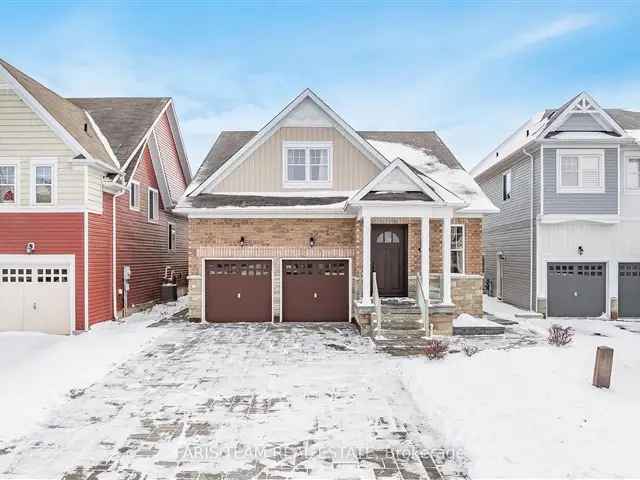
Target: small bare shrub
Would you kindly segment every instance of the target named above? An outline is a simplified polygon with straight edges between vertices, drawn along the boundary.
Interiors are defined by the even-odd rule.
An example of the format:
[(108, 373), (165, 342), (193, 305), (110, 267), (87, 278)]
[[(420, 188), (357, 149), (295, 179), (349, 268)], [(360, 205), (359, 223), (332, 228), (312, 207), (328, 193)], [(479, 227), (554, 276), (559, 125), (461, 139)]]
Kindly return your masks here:
[(547, 340), (549, 344), (557, 346), (563, 346), (568, 344), (572, 342), (575, 332), (571, 326), (563, 327), (557, 324), (553, 324), (549, 329), (549, 332)]
[(449, 346), (448, 342), (442, 339), (429, 339), (425, 348), (425, 352), (428, 359), (432, 360), (445, 358), (448, 352)]
[(463, 352), (469, 357), (470, 357), (478, 353), (479, 349), (478, 346), (465, 344), (463, 348)]

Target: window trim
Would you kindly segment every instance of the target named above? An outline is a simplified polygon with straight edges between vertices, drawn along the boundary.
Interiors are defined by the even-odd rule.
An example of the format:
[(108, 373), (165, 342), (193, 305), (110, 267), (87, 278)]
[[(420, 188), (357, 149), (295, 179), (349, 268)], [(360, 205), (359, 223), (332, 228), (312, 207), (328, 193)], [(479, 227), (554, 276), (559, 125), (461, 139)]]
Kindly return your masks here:
[[(167, 222), (167, 250), (170, 254), (176, 251), (177, 235), (176, 224), (172, 222)], [(173, 241), (172, 238), (172, 228), (173, 230)]]
[[(513, 185), (513, 178), (512, 169), (508, 169), (502, 173), (501, 179), (502, 183), (501, 187), (502, 193), (502, 202), (506, 202), (510, 201), (512, 197)], [(506, 197), (507, 193), (505, 189), (505, 179), (508, 175), (509, 181), (509, 188), (508, 197)]]
[[(451, 239), (453, 239), (453, 229), (456, 227), (461, 227), (462, 231), (462, 249), (453, 249), (450, 245), (450, 252), (457, 251), (462, 251), (462, 267), (461, 272), (453, 273), (455, 272), (450, 272), (451, 274), (458, 275), (462, 275), (466, 274), (466, 229), (464, 224), (451, 224)], [(451, 266), (453, 267), (453, 262), (451, 262)]]
[[(30, 163), (30, 204), (33, 206), (55, 206), (57, 203), (57, 159), (47, 158), (33, 158)], [(51, 167), (51, 202), (45, 203), (40, 203), (36, 202), (36, 169), (41, 166), (47, 166)]]
[[(140, 211), (141, 202), (140, 195), (140, 182), (138, 181), (134, 181), (132, 180), (129, 185), (129, 209), (135, 211)], [(133, 206), (131, 204), (131, 187), (134, 185), (138, 186), (137, 187), (137, 205)]]
[[(282, 145), (282, 184), (284, 188), (331, 188), (332, 184), (333, 164), (333, 142), (329, 141), (284, 141)], [(317, 148), (326, 148), (328, 151), (328, 165), (327, 180), (310, 180), (310, 157), (309, 150)], [(305, 181), (288, 181), (288, 155), (287, 153), (289, 149), (305, 149)]]
[[(158, 223), (159, 219), (159, 191), (152, 187), (147, 187), (147, 215), (149, 223)], [(149, 201), (149, 195), (152, 191), (154, 194), (154, 202), (153, 200), (155, 217), (153, 219), (150, 215), (151, 211), (150, 207), (151, 203)]]
[(623, 157), (623, 167), (624, 171), (623, 175), (624, 183), (624, 189), (625, 193), (635, 195), (640, 195), (640, 187), (633, 187), (629, 186), (628, 172), (629, 168), (629, 162), (631, 158), (635, 158), (640, 159), (640, 151), (635, 150), (624, 152)]
[(15, 208), (19, 206), (20, 202), (20, 162), (16, 160), (3, 159), (0, 163), (0, 167), (14, 167), (15, 171), (14, 179), (15, 183), (14, 188), (14, 202), (10, 203), (8, 202), (4, 203), (0, 203), (0, 208)]
[[(581, 193), (605, 193), (606, 189), (605, 180), (605, 154), (604, 149), (557, 149), (556, 154), (556, 193), (562, 194)], [(600, 177), (600, 187), (596, 188), (587, 188), (583, 187), (583, 174), (581, 157), (588, 155), (599, 155)], [(578, 157), (578, 181), (579, 185), (577, 187), (565, 186), (561, 185), (562, 175), (562, 158), (566, 156), (574, 156)]]

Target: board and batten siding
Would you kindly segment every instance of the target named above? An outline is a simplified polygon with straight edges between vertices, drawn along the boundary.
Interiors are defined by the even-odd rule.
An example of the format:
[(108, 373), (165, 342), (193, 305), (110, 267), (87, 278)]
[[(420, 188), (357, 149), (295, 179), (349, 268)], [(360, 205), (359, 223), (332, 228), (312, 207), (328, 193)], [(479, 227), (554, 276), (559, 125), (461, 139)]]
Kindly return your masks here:
[[(74, 165), (72, 158), (74, 154), (49, 126), (12, 90), (7, 88), (0, 88), (0, 164), (7, 162), (15, 162), (19, 163), (18, 174), (18, 206), (27, 208), (31, 203), (32, 161), (39, 159), (56, 159), (56, 206), (80, 207), (85, 205), (84, 174), (84, 166)], [(102, 191), (102, 175), (94, 176), (90, 178), (89, 188), (95, 190), (92, 194), (93, 202), (89, 202), (93, 209), (97, 210), (101, 209)]]
[[(531, 161), (529, 157), (519, 152), (500, 169), (494, 171), (487, 177), (478, 179), (481, 187), (490, 200), (500, 209), (500, 213), (488, 215), (484, 218), (483, 238), (485, 261), (485, 277), (493, 282), (494, 294), (497, 288), (497, 253), (502, 252), (505, 257), (503, 273), (503, 301), (529, 310), (531, 286), (530, 277), (531, 255)], [(510, 169), (512, 173), (512, 184), (511, 199), (504, 201), (502, 189), (502, 174)], [(533, 153), (535, 162), (537, 154)]]
[(373, 177), (379, 173), (379, 168), (338, 131), (332, 127), (281, 127), (240, 165), (218, 184), (215, 188), (215, 192), (263, 192), (296, 191), (291, 188), (283, 188), (283, 142), (292, 141), (329, 141), (333, 142), (332, 190), (341, 191), (350, 191), (359, 189), (370, 181)]
[(557, 193), (557, 172), (556, 168), (557, 156), (557, 151), (572, 147), (568, 145), (562, 149), (546, 147), (544, 149), (544, 214), (618, 214), (618, 154), (616, 148), (604, 148), (605, 162), (605, 193)]

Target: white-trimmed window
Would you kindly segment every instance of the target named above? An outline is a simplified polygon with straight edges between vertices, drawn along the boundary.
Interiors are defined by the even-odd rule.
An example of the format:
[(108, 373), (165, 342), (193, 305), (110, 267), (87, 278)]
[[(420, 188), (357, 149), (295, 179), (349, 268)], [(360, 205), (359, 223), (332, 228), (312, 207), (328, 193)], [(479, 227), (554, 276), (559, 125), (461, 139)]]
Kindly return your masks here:
[(31, 202), (35, 205), (51, 205), (55, 204), (56, 188), (55, 190), (56, 176), (56, 164), (55, 160), (34, 160), (31, 166), (32, 170), (31, 181)]
[(605, 190), (605, 175), (604, 150), (589, 150), (558, 150), (557, 159), (557, 189), (558, 193), (603, 193)]
[(129, 208), (132, 210), (140, 210), (140, 184), (136, 181), (132, 181), (129, 186)]
[(510, 169), (502, 174), (502, 195), (503, 201), (507, 201), (511, 198), (512, 184), (512, 173)]
[(176, 228), (175, 224), (171, 223), (168, 223), (168, 251), (170, 252), (175, 251), (176, 247)]
[(332, 142), (283, 142), (283, 184), (287, 187), (311, 187), (322, 188), (331, 186), (332, 166)]
[(640, 152), (626, 152), (625, 157), (626, 190), (636, 193), (640, 193)]
[(148, 222), (157, 222), (159, 215), (159, 199), (158, 190), (148, 187), (147, 210), (148, 208)]
[(451, 225), (451, 273), (459, 273), (461, 274), (465, 272), (465, 232), (464, 225)]
[(0, 164), (0, 204), (6, 205), (7, 204), (11, 205), (11, 204), (15, 205), (17, 202), (18, 168), (17, 164), (8, 165), (6, 164)]

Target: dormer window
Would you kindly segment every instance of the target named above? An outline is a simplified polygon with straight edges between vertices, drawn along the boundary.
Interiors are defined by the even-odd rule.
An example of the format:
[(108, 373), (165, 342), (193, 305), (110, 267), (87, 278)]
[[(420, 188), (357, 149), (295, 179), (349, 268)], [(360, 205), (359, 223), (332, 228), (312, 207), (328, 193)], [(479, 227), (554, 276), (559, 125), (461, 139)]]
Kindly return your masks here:
[(331, 186), (332, 161), (332, 142), (284, 142), (283, 147), (283, 183), (285, 187), (324, 188)]

